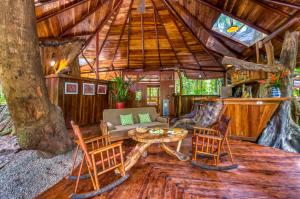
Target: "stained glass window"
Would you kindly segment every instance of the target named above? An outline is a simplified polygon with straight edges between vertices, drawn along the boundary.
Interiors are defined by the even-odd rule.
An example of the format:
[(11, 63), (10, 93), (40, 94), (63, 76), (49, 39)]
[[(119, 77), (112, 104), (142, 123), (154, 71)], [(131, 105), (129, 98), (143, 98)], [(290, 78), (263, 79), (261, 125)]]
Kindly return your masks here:
[(213, 30), (225, 36), (245, 45), (249, 47), (266, 37), (267, 35), (261, 32), (256, 30), (241, 22), (223, 14), (221, 14), (218, 19), (213, 26), (212, 30)]

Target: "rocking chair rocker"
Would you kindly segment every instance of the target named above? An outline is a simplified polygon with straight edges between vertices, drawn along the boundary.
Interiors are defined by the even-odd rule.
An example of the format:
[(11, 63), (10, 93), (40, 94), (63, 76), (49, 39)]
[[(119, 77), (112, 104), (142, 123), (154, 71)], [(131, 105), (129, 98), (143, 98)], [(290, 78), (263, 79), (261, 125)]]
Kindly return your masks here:
[[(71, 122), (72, 127), (75, 134), (78, 139), (76, 142), (79, 147), (83, 152), (84, 156), (80, 164), (78, 174), (76, 178), (76, 182), (74, 194), (70, 195), (72, 199), (79, 199), (90, 198), (101, 194), (105, 192), (109, 191), (122, 183), (130, 176), (125, 173), (123, 154), (122, 145), (122, 141), (110, 144), (110, 140), (108, 136), (95, 137), (90, 139), (84, 139), (81, 134), (79, 126), (72, 121)], [(100, 188), (98, 176), (116, 169), (118, 170), (122, 177), (116, 181), (104, 187)], [(90, 177), (93, 187), (94, 191), (86, 193), (78, 194), (76, 193), (79, 185), (79, 181)], [(90, 174), (82, 175), (83, 163), (87, 166), (88, 172)], [(73, 180), (72, 175), (69, 179)]]
[[(206, 128), (194, 127), (194, 133), (192, 139), (193, 154), (192, 161), (193, 165), (205, 170), (218, 170), (218, 171), (234, 169), (238, 167), (238, 165), (234, 164), (232, 155), (230, 147), (227, 136), (228, 134), (228, 128), (230, 121), (230, 119), (223, 115), (219, 119), (217, 124), (212, 129)], [(230, 165), (223, 165), (219, 166), (220, 157), (224, 157), (229, 155), (231, 163)], [(196, 162), (198, 157), (205, 159), (205, 160), (210, 159), (214, 159), (214, 164), (208, 164)], [(225, 150), (224, 144), (227, 148), (227, 153)]]

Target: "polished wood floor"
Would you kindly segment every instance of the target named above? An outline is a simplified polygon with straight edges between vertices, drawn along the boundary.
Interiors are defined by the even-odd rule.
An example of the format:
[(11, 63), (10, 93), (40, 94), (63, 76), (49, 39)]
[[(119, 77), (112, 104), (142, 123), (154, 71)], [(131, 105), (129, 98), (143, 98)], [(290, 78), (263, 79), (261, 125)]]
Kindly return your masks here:
[[(170, 199), (215, 198), (233, 198), (237, 199), (246, 198), (300, 198), (300, 154), (290, 153), (267, 147), (260, 146), (253, 143), (232, 140), (231, 144), (235, 159), (239, 165), (239, 169), (224, 172), (216, 171), (204, 171), (194, 167), (188, 162), (181, 162), (163, 153), (159, 147), (153, 146), (149, 149), (148, 156), (139, 160), (139, 161), (129, 172), (130, 176), (127, 181), (113, 190), (95, 198), (102, 199), (108, 198), (115, 199), (159, 199), (161, 198)], [(38, 198), (57, 199), (68, 198), (74, 189), (74, 182), (64, 179), (50, 189), (40, 195)], [(190, 150), (190, 138), (186, 138), (181, 151), (188, 154)], [(80, 189), (81, 192), (91, 190), (91, 185), (89, 181), (81, 182)], [(114, 173), (101, 177), (103, 184), (108, 183), (115, 179)], [(127, 151), (132, 147), (133, 143), (129, 143), (126, 147)]]

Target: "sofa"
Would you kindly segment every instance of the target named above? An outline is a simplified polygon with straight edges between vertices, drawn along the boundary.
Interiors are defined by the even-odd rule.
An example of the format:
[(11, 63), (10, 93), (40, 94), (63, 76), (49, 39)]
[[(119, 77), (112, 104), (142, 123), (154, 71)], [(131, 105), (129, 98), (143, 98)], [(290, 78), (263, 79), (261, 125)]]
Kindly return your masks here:
[[(136, 108), (114, 109), (105, 109), (103, 112), (103, 119), (106, 123), (108, 127), (108, 133), (113, 141), (119, 140), (128, 139), (128, 131), (134, 129), (139, 126), (143, 126), (149, 128), (159, 127), (162, 128), (168, 128), (169, 126), (168, 119), (166, 118), (160, 117), (158, 113), (156, 112), (156, 108), (154, 107), (138, 107), (140, 108)], [(120, 119), (120, 115), (126, 115), (128, 114), (132, 114), (134, 123), (133, 125), (126, 125), (122, 126), (121, 123)], [(144, 123), (142, 125), (139, 121), (139, 115), (137, 114), (146, 114), (144, 113), (149, 113), (152, 122), (148, 123)]]

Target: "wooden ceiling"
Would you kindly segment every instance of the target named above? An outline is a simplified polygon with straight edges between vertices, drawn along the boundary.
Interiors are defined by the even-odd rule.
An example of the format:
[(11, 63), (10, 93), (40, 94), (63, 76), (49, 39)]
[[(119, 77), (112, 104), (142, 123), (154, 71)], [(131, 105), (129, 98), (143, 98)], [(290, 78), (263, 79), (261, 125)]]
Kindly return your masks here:
[[(142, 71), (157, 70), (163, 71), (181, 68), (190, 73), (200, 74), (202, 78), (218, 77), (223, 75), (224, 68), (220, 63), (221, 57), (225, 55), (246, 59), (255, 55), (255, 45), (249, 48), (218, 33), (210, 30), (221, 13), (229, 16), (247, 25), (268, 35), (265, 40), (271, 40), (274, 46), (276, 56), (279, 56), (285, 30), (300, 30), (299, 14), (300, 10), (300, 0), (285, 0), (279, 1), (263, 0), (131, 0), (44, 0), (36, 2), (36, 9), (38, 36), (41, 40), (56, 39), (65, 40), (82, 39), (86, 41), (79, 55), (82, 63), (81, 71), (83, 76), (95, 78), (103, 71), (126, 70)], [(298, 61), (300, 64), (300, 55)]]

